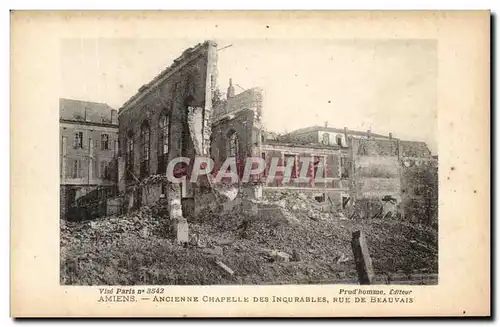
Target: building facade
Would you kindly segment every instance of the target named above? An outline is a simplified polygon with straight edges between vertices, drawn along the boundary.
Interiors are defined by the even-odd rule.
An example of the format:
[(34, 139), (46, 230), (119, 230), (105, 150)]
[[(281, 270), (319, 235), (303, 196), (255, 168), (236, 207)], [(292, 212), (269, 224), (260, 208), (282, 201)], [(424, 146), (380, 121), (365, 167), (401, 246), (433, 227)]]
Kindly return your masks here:
[(106, 104), (93, 102), (67, 99), (60, 99), (60, 196), (61, 218), (67, 218), (69, 208), (74, 204), (76, 200), (98, 187), (113, 188), (117, 181), (115, 160), (118, 154), (118, 122), (117, 111)]

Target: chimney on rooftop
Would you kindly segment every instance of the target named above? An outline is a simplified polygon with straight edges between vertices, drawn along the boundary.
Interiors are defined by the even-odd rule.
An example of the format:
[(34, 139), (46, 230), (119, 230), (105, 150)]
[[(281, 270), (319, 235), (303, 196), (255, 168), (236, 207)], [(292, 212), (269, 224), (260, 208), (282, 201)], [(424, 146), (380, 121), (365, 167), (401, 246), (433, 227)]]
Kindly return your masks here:
[(389, 133), (389, 139), (392, 140), (392, 133)]
[(111, 123), (114, 124), (118, 124), (117, 114), (117, 110), (113, 109), (111, 111)]
[(230, 78), (229, 81), (229, 86), (227, 90), (227, 97), (228, 99), (234, 97), (235, 93), (235, 91), (234, 87), (232, 83), (232, 78)]
[(325, 128), (328, 127), (328, 121), (326, 121), (325, 120), (324, 125)]
[(370, 128), (367, 132), (367, 138), (371, 138), (371, 131)]

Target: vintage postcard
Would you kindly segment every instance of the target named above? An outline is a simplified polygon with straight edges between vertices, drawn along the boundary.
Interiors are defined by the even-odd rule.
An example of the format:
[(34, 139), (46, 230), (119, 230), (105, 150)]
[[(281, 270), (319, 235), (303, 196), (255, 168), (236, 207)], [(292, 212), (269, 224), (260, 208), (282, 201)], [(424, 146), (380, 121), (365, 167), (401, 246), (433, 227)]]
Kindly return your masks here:
[(12, 213), (11, 220), (11, 316), (20, 317), (278, 317), (490, 316), (490, 15), (489, 11), (227, 12), (12, 11), (11, 16)]

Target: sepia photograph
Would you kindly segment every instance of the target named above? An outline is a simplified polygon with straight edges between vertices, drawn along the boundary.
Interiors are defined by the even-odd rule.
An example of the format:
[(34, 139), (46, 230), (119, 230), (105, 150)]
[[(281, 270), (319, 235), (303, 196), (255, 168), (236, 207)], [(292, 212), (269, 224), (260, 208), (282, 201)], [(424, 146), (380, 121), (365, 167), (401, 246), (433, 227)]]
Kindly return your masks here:
[(202, 41), (158, 39), (66, 39), (61, 42), (60, 152), (61, 284), (74, 285), (351, 284), (396, 284), (425, 285), (438, 283), (438, 152), (436, 138), (437, 70), (437, 40), (295, 40), (235, 39)]

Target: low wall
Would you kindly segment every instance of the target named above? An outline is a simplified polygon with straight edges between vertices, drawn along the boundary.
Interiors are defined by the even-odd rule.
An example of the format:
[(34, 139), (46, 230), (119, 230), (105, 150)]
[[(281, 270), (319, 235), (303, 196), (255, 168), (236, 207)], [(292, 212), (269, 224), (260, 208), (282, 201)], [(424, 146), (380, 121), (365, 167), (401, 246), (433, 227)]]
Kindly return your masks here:
[(106, 215), (108, 216), (122, 214), (123, 198), (122, 196), (117, 196), (112, 198), (107, 199), (106, 211)]

